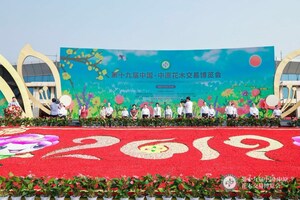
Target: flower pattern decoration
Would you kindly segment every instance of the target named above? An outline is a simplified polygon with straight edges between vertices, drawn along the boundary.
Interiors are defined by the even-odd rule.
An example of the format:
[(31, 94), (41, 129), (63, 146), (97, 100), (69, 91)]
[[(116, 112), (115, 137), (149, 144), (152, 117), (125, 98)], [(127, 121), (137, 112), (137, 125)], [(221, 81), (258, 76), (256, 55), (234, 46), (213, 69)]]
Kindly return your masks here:
[(189, 148), (185, 145), (180, 143), (174, 142), (168, 142), (174, 140), (175, 139), (162, 139), (160, 140), (144, 140), (131, 142), (123, 146), (120, 150), (122, 152), (127, 155), (138, 158), (149, 159), (164, 159), (171, 158), (174, 154), (183, 153), (187, 152)]

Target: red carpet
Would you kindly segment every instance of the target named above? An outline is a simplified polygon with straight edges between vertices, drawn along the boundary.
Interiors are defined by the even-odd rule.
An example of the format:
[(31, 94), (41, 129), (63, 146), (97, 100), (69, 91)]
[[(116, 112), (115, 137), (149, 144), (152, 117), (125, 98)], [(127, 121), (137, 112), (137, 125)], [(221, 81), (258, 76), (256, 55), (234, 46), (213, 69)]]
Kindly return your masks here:
[[(292, 137), (300, 135), (300, 129), (278, 128), (178, 128), (155, 128), (151, 129), (141, 128), (109, 128), (105, 129), (99, 128), (29, 128), (23, 132), (19, 129), (0, 128), (0, 135), (0, 175), (7, 176), (9, 172), (19, 175), (35, 174), (37, 176), (47, 175), (52, 176), (62, 176), (69, 177), (80, 174), (95, 176), (116, 177), (123, 175), (144, 175), (148, 173), (167, 175), (190, 175), (201, 176), (208, 174), (215, 176), (230, 174), (240, 176), (273, 175), (277, 177), (300, 177), (300, 147), (293, 144)], [(44, 137), (41, 135), (54, 135)], [(239, 136), (235, 138), (228, 139), (235, 136)]]

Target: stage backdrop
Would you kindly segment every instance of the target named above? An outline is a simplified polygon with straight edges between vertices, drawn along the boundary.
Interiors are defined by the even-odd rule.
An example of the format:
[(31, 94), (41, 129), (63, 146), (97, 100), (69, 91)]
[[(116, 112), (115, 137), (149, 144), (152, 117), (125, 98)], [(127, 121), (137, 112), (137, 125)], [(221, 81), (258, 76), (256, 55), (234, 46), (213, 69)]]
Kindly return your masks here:
[[(258, 103), (260, 108), (265, 108), (264, 100), (269, 94), (273, 94), (273, 82), (275, 68), (273, 47), (256, 47), (254, 48), (199, 50), (162, 50), (158, 51), (93, 49), (79, 48), (60, 48), (60, 71), (62, 82), (63, 94), (69, 94), (73, 97), (72, 114), (73, 118), (77, 116), (80, 105), (85, 104), (89, 107), (90, 116), (98, 116), (100, 107), (111, 101), (116, 116), (120, 116), (121, 109), (125, 107), (129, 109), (132, 104), (140, 106), (146, 103), (152, 108), (158, 101), (163, 109), (170, 104), (174, 113), (180, 100), (190, 96), (194, 104), (194, 114), (199, 115), (200, 107), (205, 100), (208, 104), (213, 104), (219, 115), (223, 113), (226, 105), (232, 100), (238, 108), (238, 115), (247, 115), (252, 102)], [(266, 110), (261, 109), (261, 115), (264, 115)]]

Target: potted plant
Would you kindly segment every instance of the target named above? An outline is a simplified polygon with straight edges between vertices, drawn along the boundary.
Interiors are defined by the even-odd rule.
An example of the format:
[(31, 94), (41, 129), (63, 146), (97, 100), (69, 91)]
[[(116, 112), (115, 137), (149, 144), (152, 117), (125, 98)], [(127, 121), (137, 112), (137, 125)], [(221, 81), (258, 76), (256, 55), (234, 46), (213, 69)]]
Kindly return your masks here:
[(190, 200), (199, 200), (200, 197), (202, 197), (202, 189), (203, 182), (202, 184), (202, 179), (196, 178), (192, 176), (191, 175), (185, 183), (187, 190), (187, 196), (188, 196)]
[(221, 193), (221, 199), (224, 200), (231, 200), (232, 199), (231, 194), (231, 192), (230, 191), (226, 189), (222, 189), (220, 193)]
[(240, 178), (238, 179), (237, 180), (237, 190), (235, 199), (238, 200), (247, 200), (245, 199), (249, 198), (248, 191), (247, 193), (246, 183), (244, 182), (244, 178)]
[(129, 198), (129, 191), (130, 193), (133, 186), (133, 182), (131, 178), (132, 177), (120, 177), (122, 178), (117, 178), (113, 179), (113, 181), (114, 185), (117, 190), (117, 195), (115, 196), (121, 200), (128, 200)]
[(40, 191), (40, 199), (43, 200), (49, 200), (51, 196), (52, 182), (51, 184), (50, 178), (46, 177), (42, 177), (38, 179), (38, 183), (37, 184), (40, 190), (39, 193)]
[(82, 180), (84, 179), (80, 176), (74, 176), (73, 178), (69, 179), (66, 180), (67, 184), (69, 185), (70, 191), (69, 191), (71, 194), (70, 198), (73, 200), (79, 200), (81, 196), (82, 184)]
[(270, 187), (269, 192), (270, 190), (270, 199), (275, 200), (280, 200), (282, 195), (282, 183), (279, 181), (274, 181)]
[(162, 196), (163, 200), (171, 200), (172, 198), (172, 192), (171, 188), (172, 182), (172, 178), (169, 176), (165, 176), (165, 177), (160, 175), (156, 175), (159, 183), (159, 187), (158, 190)]
[(0, 200), (8, 200), (9, 196), (9, 192), (11, 188), (11, 185), (7, 178), (0, 176)]
[(298, 187), (299, 187), (299, 184), (297, 183), (297, 179), (295, 178), (291, 180), (286, 182), (283, 182), (283, 187), (282, 191), (284, 192), (286, 198), (292, 200), (298, 200), (299, 195), (300, 191)]
[(149, 200), (155, 200), (156, 194), (156, 193), (158, 190), (159, 184), (160, 184), (156, 177), (153, 177), (153, 176), (149, 174), (143, 177), (143, 178), (145, 185), (145, 189), (146, 199)]
[(22, 189), (21, 191), (22, 185), (22, 179), (24, 178), (16, 176), (15, 176), (12, 174), (10, 174), (9, 177), (9, 181), (11, 185), (11, 187), (9, 193), (11, 197), (12, 200), (21, 200), (22, 194)]
[(34, 200), (36, 195), (36, 193), (35, 188), (38, 182), (38, 180), (34, 177), (29, 175), (29, 176), (24, 177), (22, 180), (21, 188), (22, 196), (24, 196), (26, 200)]
[(248, 188), (252, 194), (252, 196), (253, 200), (263, 200), (264, 198), (265, 191), (263, 189), (263, 183), (259, 182), (261, 181), (256, 181), (259, 180), (259, 177), (255, 177), (257, 178), (254, 178), (252, 184), (248, 184)]
[(70, 190), (70, 187), (65, 179), (61, 178), (53, 178), (49, 180), (52, 185), (51, 192), (51, 196), (52, 196), (57, 200), (64, 200), (65, 196), (67, 195)]
[(219, 186), (218, 181), (216, 178), (209, 178), (208, 176), (204, 176), (203, 179), (203, 188), (202, 192), (203, 192), (204, 199), (209, 200), (213, 200), (215, 197), (216, 191), (216, 187)]
[(104, 200), (112, 200), (114, 196), (114, 192), (115, 193), (113, 186), (114, 188), (114, 181), (109, 179), (104, 178), (100, 178), (99, 181), (99, 186), (101, 190), (101, 192), (100, 196), (102, 196)]
[(178, 200), (185, 200), (186, 196), (186, 187), (185, 183), (181, 177), (175, 177), (177, 178), (173, 178), (171, 187), (174, 192), (174, 194), (173, 194), (176, 198)]
[(82, 181), (83, 193), (85, 197), (89, 200), (96, 200), (98, 196), (98, 194), (100, 187), (99, 185), (100, 179), (96, 177), (97, 178), (87, 177), (83, 177)]
[(133, 177), (133, 184), (132, 186), (133, 194), (136, 200), (143, 200), (145, 197), (145, 183), (143, 179), (138, 177)]

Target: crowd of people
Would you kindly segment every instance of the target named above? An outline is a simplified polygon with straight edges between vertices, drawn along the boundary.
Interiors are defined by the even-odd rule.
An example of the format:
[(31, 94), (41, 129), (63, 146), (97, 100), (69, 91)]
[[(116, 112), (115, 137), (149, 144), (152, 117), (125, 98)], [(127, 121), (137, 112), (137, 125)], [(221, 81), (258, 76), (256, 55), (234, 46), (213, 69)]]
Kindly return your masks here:
[[(147, 104), (144, 104), (140, 111), (134, 103), (129, 112), (127, 108), (123, 108), (121, 115), (122, 118), (133, 118), (131, 119), (143, 118), (143, 119), (152, 117), (157, 118), (162, 118), (171, 119), (176, 117), (179, 118), (191, 118), (196, 117), (193, 113), (193, 103), (190, 97), (186, 97), (186, 99), (180, 102), (177, 108), (177, 111), (174, 115), (170, 106), (167, 105), (164, 112), (159, 103), (156, 103), (153, 109), (153, 113), (152, 116)], [(68, 113), (65, 105), (55, 98), (53, 98), (50, 107), (50, 117), (57, 117), (66, 118)], [(200, 117), (205, 118), (215, 118), (216, 112), (212, 104), (208, 106), (206, 102), (203, 102), (200, 111)], [(234, 119), (238, 117), (238, 113), (236, 108), (233, 102), (229, 102), (229, 104), (225, 108), (225, 113), (228, 119)], [(100, 117), (108, 119), (112, 118), (114, 110), (110, 103), (107, 103), (107, 106), (102, 106), (100, 112)], [(249, 117), (255, 118), (259, 118), (259, 110), (253, 102), (249, 112)], [(87, 118), (89, 113), (86, 105), (82, 105), (79, 110), (79, 118)], [(272, 116), (276, 118), (281, 118), (282, 113), (278, 105), (276, 105), (273, 111)], [(16, 97), (12, 97), (12, 101), (8, 104), (8, 108), (16, 107), (20, 107)]]
[[(159, 103), (156, 103), (153, 109), (153, 113), (152, 116), (147, 104), (144, 104), (140, 111), (134, 103), (129, 112), (127, 108), (123, 108), (121, 115), (122, 118), (133, 118), (131, 119), (143, 118), (143, 119), (152, 117), (157, 118), (162, 118), (171, 119), (175, 117), (180, 118), (191, 118), (196, 117), (193, 113), (193, 103), (190, 97), (186, 97), (186, 99), (180, 102), (177, 108), (177, 111), (174, 115), (170, 106), (167, 105), (164, 112)], [(200, 110), (200, 117), (205, 118), (215, 118), (216, 112), (213, 105), (208, 105), (204, 102)], [(233, 102), (229, 102), (225, 109), (225, 113), (228, 119), (234, 119), (238, 117), (238, 113), (236, 108)], [(100, 111), (100, 117), (104, 119), (106, 118), (111, 119), (114, 111), (110, 103), (107, 103), (107, 107), (103, 106)], [(253, 102), (249, 112), (249, 117), (255, 118), (259, 118), (259, 110)], [(79, 110), (79, 118), (88, 118), (88, 109), (83, 104)], [(275, 106), (272, 116), (276, 118), (281, 118), (281, 111), (278, 106)]]

